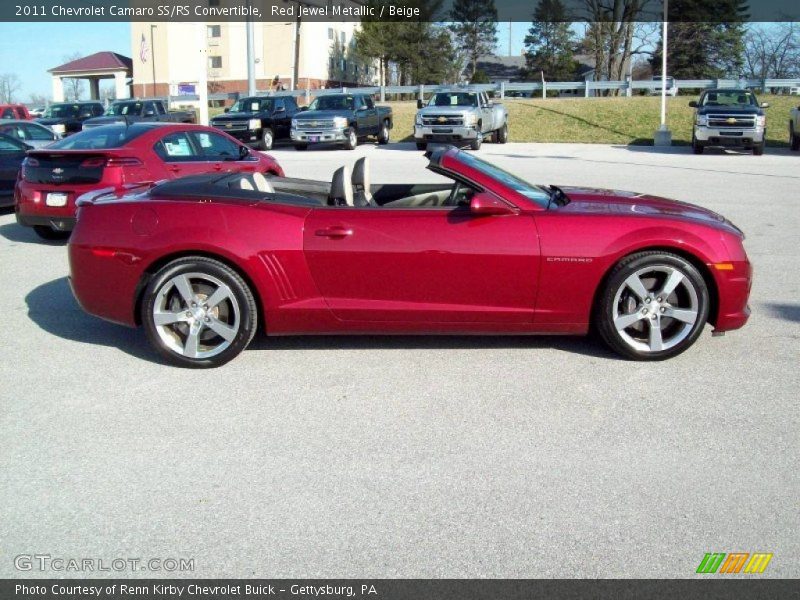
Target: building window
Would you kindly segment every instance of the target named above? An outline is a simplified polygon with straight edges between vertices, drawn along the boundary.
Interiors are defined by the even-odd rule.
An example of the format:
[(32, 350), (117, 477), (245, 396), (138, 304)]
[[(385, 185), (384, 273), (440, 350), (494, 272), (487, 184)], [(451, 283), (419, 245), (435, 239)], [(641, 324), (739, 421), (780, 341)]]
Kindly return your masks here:
[(207, 34), (208, 38), (217, 38), (221, 37), (221, 25), (208, 25), (207, 28)]
[(328, 28), (328, 39), (330, 40), (334, 40), (335, 38), (334, 32), (333, 28)]
[(222, 67), (222, 57), (220, 56), (209, 56), (209, 67), (212, 69), (221, 69)]
[(341, 42), (342, 46), (345, 46), (346, 44), (346, 34), (345, 32), (341, 32), (340, 37), (341, 35)]

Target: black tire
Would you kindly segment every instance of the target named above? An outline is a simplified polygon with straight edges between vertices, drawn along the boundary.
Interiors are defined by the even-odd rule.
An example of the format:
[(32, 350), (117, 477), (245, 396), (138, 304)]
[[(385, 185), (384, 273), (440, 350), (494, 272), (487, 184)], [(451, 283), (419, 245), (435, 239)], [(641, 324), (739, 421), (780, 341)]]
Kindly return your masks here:
[(508, 126), (505, 122), (502, 127), (496, 131), (493, 135), (493, 142), (500, 144), (505, 144), (508, 140)]
[(754, 155), (756, 156), (760, 156), (764, 154), (765, 148), (765, 143), (762, 142), (761, 144), (755, 144), (752, 149)]
[(345, 141), (343, 145), (344, 149), (349, 150), (353, 150), (357, 147), (358, 143), (358, 139), (356, 130), (352, 127), (348, 127), (345, 131)]
[(693, 136), (692, 141), (692, 149), (694, 154), (703, 154), (704, 150), (704, 145), (702, 144)]
[(70, 236), (71, 232), (67, 231), (62, 231), (56, 230), (49, 226), (36, 225), (33, 228), (36, 234), (41, 238), (48, 241), (60, 241), (68, 239)]
[[(158, 271), (149, 281), (142, 297), (140, 315), (148, 339), (160, 356), (170, 363), (180, 367), (197, 368), (209, 368), (221, 366), (234, 358), (246, 348), (256, 333), (258, 318), (257, 306), (252, 292), (247, 284), (236, 271), (219, 261), (204, 257), (186, 257), (170, 262)], [(199, 304), (190, 306), (184, 295), (172, 281), (182, 275), (192, 275), (187, 279), (193, 299)], [(219, 303), (204, 310), (203, 301), (210, 298), (217, 282), (221, 284), (215, 290), (222, 289), (224, 284), (226, 295)], [(156, 326), (155, 312), (166, 312), (180, 316), (182, 321)], [(207, 356), (190, 357), (189, 340), (191, 329), (198, 323), (195, 337), (198, 341), (192, 350), (214, 354)], [(214, 325), (205, 325), (212, 320), (223, 325), (231, 340), (217, 334)], [(168, 303), (170, 308), (159, 307), (156, 303)], [(204, 341), (207, 350), (201, 350)]]
[(480, 150), (482, 143), (483, 139), (481, 134), (479, 133), (476, 138), (471, 141), (469, 146), (471, 150), (475, 151)]
[(377, 138), (379, 144), (384, 145), (388, 144), (390, 140), (390, 136), (389, 121), (385, 119), (382, 124), (381, 130)]
[(264, 128), (262, 131), (261, 138), (259, 144), (259, 148), (263, 151), (268, 151), (272, 149), (274, 144), (274, 131), (270, 128)]
[(789, 125), (790, 139), (790, 147), (792, 151), (800, 151), (800, 136), (794, 130), (793, 122), (790, 121)]
[(295, 144), (294, 146), (295, 150), (299, 151), (303, 151), (307, 150), (307, 144)]
[[(682, 257), (670, 253), (657, 251), (645, 251), (628, 256), (620, 261), (609, 274), (603, 288), (599, 293), (592, 323), (607, 346), (624, 357), (642, 361), (664, 360), (684, 352), (698, 339), (708, 318), (709, 306), (709, 293), (705, 280), (694, 265)], [(665, 296), (659, 293), (674, 272), (678, 272), (681, 276), (675, 289)], [(679, 318), (668, 317), (674, 308), (684, 315), (694, 315), (694, 322), (685, 321), (686, 316)], [(627, 282), (640, 281), (645, 298), (641, 298)], [(626, 326), (626, 317), (636, 317)], [(653, 323), (657, 328), (654, 336)]]
[(423, 142), (416, 142), (416, 149), (421, 151), (425, 151), (427, 148), (427, 143)]

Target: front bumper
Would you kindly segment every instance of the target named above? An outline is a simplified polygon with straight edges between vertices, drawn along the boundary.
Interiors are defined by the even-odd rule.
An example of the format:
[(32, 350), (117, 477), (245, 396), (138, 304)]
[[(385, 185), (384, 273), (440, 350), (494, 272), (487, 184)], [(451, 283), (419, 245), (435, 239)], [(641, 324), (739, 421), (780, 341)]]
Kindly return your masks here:
[(261, 140), (262, 128), (254, 129), (236, 129), (228, 128), (224, 125), (218, 125), (212, 124), (213, 128), (220, 130), (240, 141), (246, 144), (258, 143)]
[(333, 129), (310, 129), (306, 130), (296, 129), (291, 129), (290, 136), (292, 142), (299, 143), (343, 143), (346, 139), (344, 128), (335, 128)]
[(765, 138), (765, 127), (760, 127), (745, 129), (730, 129), (712, 128), (705, 126), (694, 126), (694, 136), (698, 141), (707, 145), (734, 146), (749, 146), (763, 143)]
[(477, 138), (479, 134), (478, 130), (474, 127), (460, 126), (437, 126), (415, 125), (414, 130), (414, 140), (420, 142), (448, 142), (466, 140), (473, 140)]

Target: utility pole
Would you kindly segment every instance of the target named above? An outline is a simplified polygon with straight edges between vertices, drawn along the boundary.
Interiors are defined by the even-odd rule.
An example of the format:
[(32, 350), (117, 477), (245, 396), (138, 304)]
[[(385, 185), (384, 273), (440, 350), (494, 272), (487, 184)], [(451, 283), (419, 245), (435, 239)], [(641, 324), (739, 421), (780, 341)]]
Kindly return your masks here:
[(664, 0), (662, 34), (662, 54), (661, 109), (661, 113), (660, 128), (655, 132), (654, 139), (654, 146), (671, 146), (672, 138), (666, 123), (666, 100), (667, 78), (668, 29), (668, 0)]
[(156, 73), (155, 58), (154, 35), (154, 29), (158, 26), (154, 24), (150, 24), (150, 30), (151, 52), (152, 75), (153, 89), (153, 96), (155, 97), (157, 93), (156, 90)]
[(246, 41), (247, 61), (248, 95), (253, 96), (256, 92), (256, 88), (254, 56), (254, 26), (252, 18), (250, 15), (251, 0), (247, 0), (248, 14), (246, 25)]

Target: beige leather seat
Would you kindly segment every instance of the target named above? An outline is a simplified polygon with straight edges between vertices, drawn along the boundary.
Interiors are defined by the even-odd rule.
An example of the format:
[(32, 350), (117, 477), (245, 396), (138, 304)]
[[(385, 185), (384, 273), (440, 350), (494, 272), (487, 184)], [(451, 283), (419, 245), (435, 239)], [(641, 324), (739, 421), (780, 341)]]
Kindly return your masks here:
[(354, 206), (354, 198), (353, 189), (351, 181), (351, 175), (349, 167), (343, 166), (335, 171), (333, 175), (330, 193), (330, 199), (334, 205), (341, 205)]
[(255, 184), (255, 188), (259, 191), (267, 193), (274, 193), (274, 189), (272, 185), (266, 178), (263, 174), (259, 172), (255, 172), (252, 177)]
[(241, 177), (239, 180), (239, 188), (245, 190), (254, 191), (255, 189), (253, 185), (249, 180), (249, 179), (245, 177)]
[(368, 157), (362, 157), (355, 162), (352, 177), (352, 181), (354, 192), (354, 206), (378, 206), (373, 197), (371, 191), (370, 166)]

